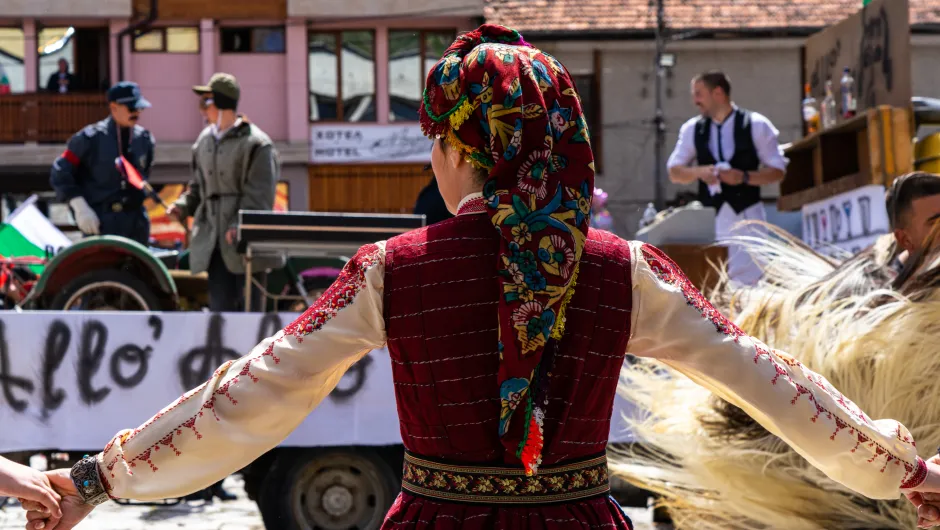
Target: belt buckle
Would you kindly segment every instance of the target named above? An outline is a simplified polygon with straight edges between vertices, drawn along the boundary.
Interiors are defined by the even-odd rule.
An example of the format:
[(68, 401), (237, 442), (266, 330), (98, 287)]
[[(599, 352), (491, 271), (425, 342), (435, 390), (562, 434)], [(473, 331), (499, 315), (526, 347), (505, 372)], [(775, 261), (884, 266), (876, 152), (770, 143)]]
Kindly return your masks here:
[(123, 211), (123, 205), (120, 203), (113, 203), (111, 206), (112, 212), (118, 213)]

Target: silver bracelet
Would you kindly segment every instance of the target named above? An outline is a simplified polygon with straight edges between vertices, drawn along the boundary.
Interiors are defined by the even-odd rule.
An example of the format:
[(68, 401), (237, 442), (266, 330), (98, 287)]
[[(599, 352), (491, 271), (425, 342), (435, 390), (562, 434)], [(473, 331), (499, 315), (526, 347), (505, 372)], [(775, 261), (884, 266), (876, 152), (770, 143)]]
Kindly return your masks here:
[(98, 465), (96, 457), (85, 455), (86, 456), (72, 467), (70, 475), (72, 480), (78, 491), (80, 496), (85, 504), (96, 506), (108, 501), (110, 498), (106, 491), (100, 478)]

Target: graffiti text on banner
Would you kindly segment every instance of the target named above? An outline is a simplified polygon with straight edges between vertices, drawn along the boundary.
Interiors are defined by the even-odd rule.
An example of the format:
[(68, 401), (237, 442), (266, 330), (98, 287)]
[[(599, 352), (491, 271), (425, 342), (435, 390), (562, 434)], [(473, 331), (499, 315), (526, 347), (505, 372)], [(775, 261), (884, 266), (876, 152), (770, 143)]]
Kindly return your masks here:
[[(102, 447), (120, 430), (137, 427), (186, 391), (206, 381), (220, 364), (248, 353), (262, 340), (274, 334), (298, 315), (243, 313), (154, 313), (0, 312), (0, 421), (5, 428), (0, 440), (0, 452), (50, 449), (63, 450), (92, 450)], [(375, 350), (352, 366), (329, 395), (282, 444), (288, 446), (386, 445), (401, 443), (390, 360), (386, 349)], [(618, 398), (611, 427), (612, 441), (631, 441), (618, 419), (631, 408)]]

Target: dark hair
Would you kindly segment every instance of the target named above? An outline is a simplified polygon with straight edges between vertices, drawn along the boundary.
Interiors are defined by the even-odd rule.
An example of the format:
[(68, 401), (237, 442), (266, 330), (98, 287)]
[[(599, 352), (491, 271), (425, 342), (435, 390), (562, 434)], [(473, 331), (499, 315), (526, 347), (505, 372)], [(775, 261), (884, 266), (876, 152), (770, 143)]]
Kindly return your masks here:
[(904, 224), (903, 218), (909, 213), (914, 200), (929, 196), (940, 195), (940, 175), (924, 172), (913, 172), (897, 177), (893, 182), (886, 195), (886, 207), (888, 212), (891, 229), (901, 228)]
[(731, 96), (731, 86), (729, 77), (721, 71), (713, 70), (699, 74), (693, 78), (693, 83), (701, 81), (708, 89), (721, 88), (726, 95)]

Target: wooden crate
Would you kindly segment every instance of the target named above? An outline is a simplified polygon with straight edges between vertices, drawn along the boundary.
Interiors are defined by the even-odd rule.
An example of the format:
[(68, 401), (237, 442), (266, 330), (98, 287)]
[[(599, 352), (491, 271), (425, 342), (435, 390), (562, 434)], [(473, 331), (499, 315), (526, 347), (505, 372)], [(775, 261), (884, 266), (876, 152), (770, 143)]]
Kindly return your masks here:
[(878, 106), (822, 132), (814, 133), (791, 145), (785, 152), (790, 161), (778, 200), (778, 209), (782, 211), (799, 211), (803, 205), (821, 200), (870, 184), (889, 186), (896, 177), (912, 171), (913, 164), (912, 141), (913, 122), (911, 109), (886, 106)]

